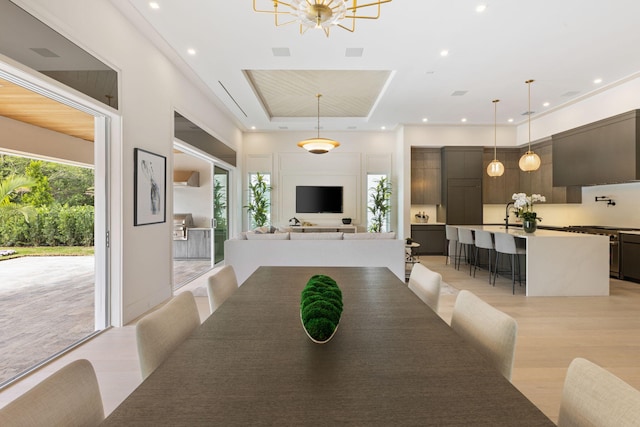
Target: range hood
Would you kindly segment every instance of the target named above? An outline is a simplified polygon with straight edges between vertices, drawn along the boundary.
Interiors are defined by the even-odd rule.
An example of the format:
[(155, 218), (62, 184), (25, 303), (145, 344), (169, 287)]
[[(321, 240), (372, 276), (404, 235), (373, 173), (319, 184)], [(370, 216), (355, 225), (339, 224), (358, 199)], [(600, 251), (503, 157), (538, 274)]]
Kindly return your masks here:
[(199, 187), (199, 172), (195, 171), (185, 171), (175, 170), (173, 173), (173, 182), (174, 186)]

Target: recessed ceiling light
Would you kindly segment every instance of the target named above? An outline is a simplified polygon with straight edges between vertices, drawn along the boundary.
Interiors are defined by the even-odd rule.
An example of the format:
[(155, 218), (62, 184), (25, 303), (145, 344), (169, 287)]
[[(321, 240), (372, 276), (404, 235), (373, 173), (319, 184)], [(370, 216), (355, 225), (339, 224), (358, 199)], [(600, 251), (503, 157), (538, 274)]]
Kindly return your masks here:
[(513, 118), (509, 118), (508, 121), (510, 123), (511, 123), (515, 120)]
[(194, 55), (196, 54), (196, 50), (192, 48), (189, 48), (187, 51), (188, 54), (190, 55)]
[(382, 130), (386, 130), (386, 126), (382, 126), (381, 129)]
[(449, 52), (449, 51), (445, 49), (446, 50), (442, 50), (440, 53), (441, 56), (444, 57), (448, 56)]
[(466, 118), (462, 118), (461, 121), (462, 122), (467, 122), (467, 119)]
[(251, 126), (251, 130), (255, 130), (256, 128), (256, 126)]
[(602, 83), (603, 80), (601, 78), (597, 78), (594, 80), (594, 84), (598, 84)]
[(479, 13), (481, 13), (485, 11), (487, 7), (487, 5), (485, 4), (479, 4), (476, 8), (476, 12)]
[(543, 105), (545, 107), (547, 107), (551, 104), (548, 102), (544, 102)]
[(158, 10), (160, 7), (158, 3), (154, 1), (152, 1), (148, 3), (150, 8), (154, 10)]
[(428, 122), (428, 118), (424, 118), (423, 117), (422, 122)]

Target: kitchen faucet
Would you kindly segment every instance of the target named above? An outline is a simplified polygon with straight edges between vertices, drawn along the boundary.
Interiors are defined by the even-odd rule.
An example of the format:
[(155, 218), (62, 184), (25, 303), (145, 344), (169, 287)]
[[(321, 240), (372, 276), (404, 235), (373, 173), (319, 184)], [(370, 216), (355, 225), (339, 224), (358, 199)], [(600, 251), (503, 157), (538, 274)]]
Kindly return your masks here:
[(505, 214), (505, 228), (508, 229), (509, 225), (509, 206), (514, 204), (514, 201), (513, 201), (506, 203)]

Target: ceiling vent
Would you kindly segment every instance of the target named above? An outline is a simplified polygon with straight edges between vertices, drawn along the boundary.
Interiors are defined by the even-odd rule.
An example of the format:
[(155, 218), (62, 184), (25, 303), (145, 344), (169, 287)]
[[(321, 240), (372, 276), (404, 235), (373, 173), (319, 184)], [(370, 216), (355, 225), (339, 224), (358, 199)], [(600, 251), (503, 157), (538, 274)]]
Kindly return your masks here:
[(459, 91), (455, 91), (450, 95), (453, 96), (462, 96), (466, 95), (468, 91), (464, 90), (457, 90)]

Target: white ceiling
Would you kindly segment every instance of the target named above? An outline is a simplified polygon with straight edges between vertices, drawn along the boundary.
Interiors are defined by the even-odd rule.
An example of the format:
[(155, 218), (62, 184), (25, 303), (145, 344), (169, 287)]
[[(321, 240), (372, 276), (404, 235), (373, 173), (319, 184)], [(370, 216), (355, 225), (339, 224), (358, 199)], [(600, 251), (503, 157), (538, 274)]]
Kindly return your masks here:
[[(321, 30), (310, 30), (301, 35), (296, 24), (275, 28), (272, 16), (253, 12), (251, 0), (156, 0), (161, 8), (152, 11), (147, 0), (111, 0), (115, 3), (130, 3), (135, 9), (119, 7), (132, 13), (137, 10), (212, 90), (244, 130), (313, 130), (316, 126), (316, 94), (321, 92), (321, 129), (326, 130), (378, 130), (383, 126), (390, 130), (401, 124), (422, 124), (425, 117), (429, 124), (461, 124), (461, 119), (466, 118), (466, 125), (493, 124), (494, 114), (492, 100), (498, 98), (498, 124), (507, 124), (510, 118), (517, 124), (527, 120), (527, 79), (533, 79), (531, 106), (534, 116), (552, 110), (616, 84), (640, 71), (640, 0), (609, 0), (605, 2), (577, 0), (395, 0), (383, 5), (380, 20), (358, 20), (354, 34), (335, 27), (327, 38)], [(302, 78), (297, 84), (265, 71), (327, 71), (383, 71), (388, 78), (374, 84), (338, 85), (342, 78)], [(370, 109), (365, 116), (332, 111), (354, 96), (351, 89), (359, 89), (358, 96), (369, 100)], [(253, 87), (247, 73), (252, 70), (261, 73), (267, 83)], [(476, 8), (481, 2), (488, 6), (483, 13), (477, 13)], [(274, 55), (287, 49), (291, 56)], [(444, 48), (450, 52), (445, 58), (440, 53)], [(357, 82), (368, 82), (364, 79), (349, 77)], [(187, 54), (189, 48), (195, 49), (196, 55)], [(310, 116), (299, 118), (301, 110)], [(362, 56), (352, 56), (362, 48)]]

